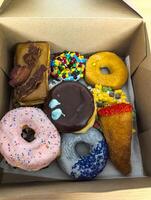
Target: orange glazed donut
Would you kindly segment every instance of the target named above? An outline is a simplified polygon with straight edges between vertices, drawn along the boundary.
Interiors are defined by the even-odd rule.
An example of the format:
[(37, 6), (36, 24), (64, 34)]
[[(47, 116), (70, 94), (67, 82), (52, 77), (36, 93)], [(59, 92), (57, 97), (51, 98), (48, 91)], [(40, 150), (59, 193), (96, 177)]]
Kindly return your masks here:
[[(113, 88), (114, 89), (119, 89), (124, 85), (127, 80), (128, 76), (128, 71), (126, 66), (120, 57), (115, 54), (111, 52), (100, 52), (91, 56), (88, 60), (86, 64), (85, 78), (87, 83), (91, 85), (100, 84), (104, 86), (109, 86)], [(106, 67), (109, 73), (105, 74), (100, 70)]]

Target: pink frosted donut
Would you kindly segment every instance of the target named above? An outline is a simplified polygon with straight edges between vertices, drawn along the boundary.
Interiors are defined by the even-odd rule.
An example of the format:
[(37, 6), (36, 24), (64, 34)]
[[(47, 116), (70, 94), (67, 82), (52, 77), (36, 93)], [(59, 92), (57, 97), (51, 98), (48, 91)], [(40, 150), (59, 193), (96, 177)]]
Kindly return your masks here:
[[(22, 107), (10, 111), (2, 118), (0, 126), (0, 151), (1, 153), (9, 164), (15, 167), (18, 167), (25, 170), (32, 171), (36, 171), (45, 167), (49, 165), (60, 153), (60, 136), (57, 130), (51, 122), (43, 112), (43, 111), (37, 108), (29, 107)], [(35, 138), (31, 143), (22, 138), (21, 134), (24, 126), (28, 126), (35, 131)]]

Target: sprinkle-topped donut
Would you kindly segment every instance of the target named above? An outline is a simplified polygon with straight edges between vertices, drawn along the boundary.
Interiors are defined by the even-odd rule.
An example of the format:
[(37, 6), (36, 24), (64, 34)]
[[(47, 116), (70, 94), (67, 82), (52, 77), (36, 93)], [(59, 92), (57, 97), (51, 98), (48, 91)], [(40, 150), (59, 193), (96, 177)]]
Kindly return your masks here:
[[(60, 153), (60, 136), (57, 130), (41, 109), (30, 107), (21, 107), (10, 111), (2, 118), (0, 126), (0, 151), (1, 153), (9, 164), (15, 167), (30, 171), (36, 171), (43, 168), (48, 166)], [(24, 127), (28, 127), (35, 132), (34, 139), (33, 141), (26, 141), (22, 135)]]
[(54, 55), (54, 57), (51, 62), (51, 75), (55, 78), (60, 80), (71, 81), (76, 81), (83, 77), (83, 75), (85, 67), (86, 59), (81, 55), (77, 52), (72, 52), (66, 51), (58, 55), (59, 54)]
[[(82, 180), (89, 180), (94, 178), (103, 170), (106, 165), (108, 157), (108, 149), (107, 144), (101, 132), (94, 128), (90, 128), (86, 133), (87, 134), (80, 134), (76, 135), (72, 133), (68, 134), (63, 134), (62, 139), (62, 144), (61, 155), (59, 158), (59, 164), (62, 169), (70, 176), (75, 179)], [(78, 148), (78, 144), (79, 146), (81, 148)]]

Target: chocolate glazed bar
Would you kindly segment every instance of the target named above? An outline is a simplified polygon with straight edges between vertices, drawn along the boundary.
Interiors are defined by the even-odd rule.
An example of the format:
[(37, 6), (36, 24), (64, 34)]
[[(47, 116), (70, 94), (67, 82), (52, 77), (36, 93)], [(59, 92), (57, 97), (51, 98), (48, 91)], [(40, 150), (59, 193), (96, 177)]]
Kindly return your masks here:
[(10, 75), (10, 82), (9, 82), (12, 87), (14, 87), (14, 99), (21, 105), (33, 105), (42, 104), (48, 92), (48, 75), (50, 59), (50, 48), (48, 43), (46, 42), (29, 42), (27, 43), (21, 43), (17, 45), (15, 57), (14, 62), (14, 67)]

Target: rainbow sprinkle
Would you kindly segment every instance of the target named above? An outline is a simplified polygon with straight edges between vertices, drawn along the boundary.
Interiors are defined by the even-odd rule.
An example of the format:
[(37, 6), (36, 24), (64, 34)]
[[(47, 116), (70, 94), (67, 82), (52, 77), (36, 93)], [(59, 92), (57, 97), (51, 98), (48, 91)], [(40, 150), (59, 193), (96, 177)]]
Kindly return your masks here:
[(50, 65), (51, 67), (51, 75), (55, 78), (59, 80), (70, 81), (76, 81), (80, 79), (81, 78), (83, 78), (84, 74), (86, 59), (81, 55), (77, 52), (73, 52), (65, 51), (59, 55), (56, 54), (52, 60)]

